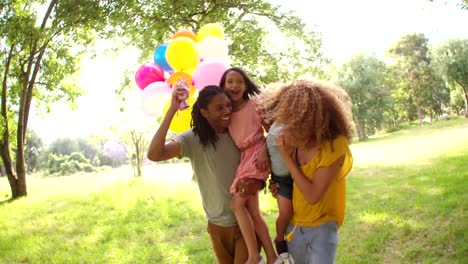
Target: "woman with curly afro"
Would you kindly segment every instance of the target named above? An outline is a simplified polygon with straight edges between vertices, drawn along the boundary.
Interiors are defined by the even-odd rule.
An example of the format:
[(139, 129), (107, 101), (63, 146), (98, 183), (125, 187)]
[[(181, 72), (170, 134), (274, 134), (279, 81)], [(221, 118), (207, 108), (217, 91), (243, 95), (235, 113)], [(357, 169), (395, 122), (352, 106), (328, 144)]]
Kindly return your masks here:
[[(349, 147), (353, 134), (353, 129), (350, 98), (342, 88), (326, 82), (298, 80), (283, 84), (273, 91), (263, 93), (258, 102), (259, 106), (267, 123), (278, 123), (283, 127), (276, 139), (280, 153), (293, 179), (293, 193), (292, 197), (293, 215), (287, 229), (288, 250), (295, 263), (334, 263), (338, 238), (338, 229), (343, 223), (345, 211), (346, 178), (352, 167), (352, 155)], [(275, 194), (278, 187), (273, 181), (269, 189)]]

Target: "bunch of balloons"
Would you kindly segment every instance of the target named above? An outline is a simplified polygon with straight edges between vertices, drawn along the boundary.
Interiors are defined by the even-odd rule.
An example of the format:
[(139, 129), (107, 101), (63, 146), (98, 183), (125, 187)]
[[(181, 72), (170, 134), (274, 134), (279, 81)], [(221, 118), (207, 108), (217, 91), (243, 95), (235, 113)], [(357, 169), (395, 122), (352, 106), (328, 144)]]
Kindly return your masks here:
[(152, 61), (142, 64), (135, 74), (135, 80), (138, 87), (142, 90), (141, 99), (141, 108), (146, 115), (153, 116), (157, 116), (166, 112), (170, 105), (170, 101), (172, 90), (172, 85), (182, 79), (186, 81), (189, 85), (189, 95), (187, 101), (189, 108), (178, 112), (171, 123), (170, 130), (177, 133), (182, 132), (190, 128), (191, 114), (191, 110), (199, 91), (208, 85), (219, 85), (222, 74), (229, 68), (229, 63), (228, 46), (224, 36), (222, 27), (216, 23), (211, 23), (203, 25), (197, 34), (189, 30), (185, 29), (179, 30), (173, 35), (171, 40), (157, 46), (154, 52)]

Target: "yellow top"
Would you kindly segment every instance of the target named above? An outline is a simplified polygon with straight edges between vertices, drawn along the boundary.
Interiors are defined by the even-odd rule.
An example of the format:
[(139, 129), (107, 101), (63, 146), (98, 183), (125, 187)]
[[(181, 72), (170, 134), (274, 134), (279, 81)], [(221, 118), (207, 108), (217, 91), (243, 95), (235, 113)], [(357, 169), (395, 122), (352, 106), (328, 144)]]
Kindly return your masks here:
[(294, 214), (291, 222), (296, 225), (309, 227), (313, 226), (317, 226), (326, 222), (335, 221), (339, 228), (343, 223), (345, 211), (345, 199), (346, 185), (345, 176), (348, 174), (352, 167), (353, 160), (347, 139), (342, 135), (331, 141), (327, 141), (323, 143), (318, 152), (308, 163), (301, 167), (302, 171), (308, 179), (313, 181), (315, 177), (315, 172), (318, 168), (329, 166), (339, 158), (344, 155), (345, 157), (344, 162), (337, 176), (332, 181), (325, 192), (322, 198), (315, 204), (310, 204), (305, 198), (295, 183), (293, 190), (293, 202)]

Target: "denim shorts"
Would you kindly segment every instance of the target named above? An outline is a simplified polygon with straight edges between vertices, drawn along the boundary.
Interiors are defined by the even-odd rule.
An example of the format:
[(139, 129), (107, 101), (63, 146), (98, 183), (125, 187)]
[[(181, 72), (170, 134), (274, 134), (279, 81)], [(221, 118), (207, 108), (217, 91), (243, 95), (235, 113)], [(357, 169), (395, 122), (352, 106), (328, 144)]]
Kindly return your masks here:
[[(291, 239), (288, 243), (289, 252), (293, 259), (295, 264), (330, 264), (335, 263), (336, 248), (338, 241), (338, 225), (334, 222), (327, 222), (315, 227), (305, 227), (297, 226)], [(287, 228), (286, 233), (289, 234), (295, 226), (291, 224)]]
[(271, 174), (271, 178), (274, 182), (279, 184), (278, 194), (290, 200), (292, 199), (293, 185), (293, 180), (291, 176), (290, 175), (284, 176), (278, 176), (272, 173)]

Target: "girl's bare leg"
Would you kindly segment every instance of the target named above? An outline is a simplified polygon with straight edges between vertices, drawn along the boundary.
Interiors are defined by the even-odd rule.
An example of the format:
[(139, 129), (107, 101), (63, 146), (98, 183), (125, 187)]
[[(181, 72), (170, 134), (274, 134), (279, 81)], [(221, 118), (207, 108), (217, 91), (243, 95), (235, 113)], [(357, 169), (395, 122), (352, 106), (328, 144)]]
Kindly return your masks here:
[(249, 256), (246, 264), (258, 264), (260, 257), (253, 220), (247, 208), (247, 202), (253, 195), (243, 195), (235, 194), (231, 202), (231, 207), (235, 215), (239, 225), (239, 227), (246, 243), (247, 248)]
[(277, 257), (272, 242), (269, 232), (268, 227), (260, 211), (259, 204), (259, 197), (258, 193), (253, 195), (249, 195), (249, 199), (247, 201), (247, 207), (254, 224), (257, 235), (265, 251), (267, 259), (267, 264), (272, 264), (276, 261)]

